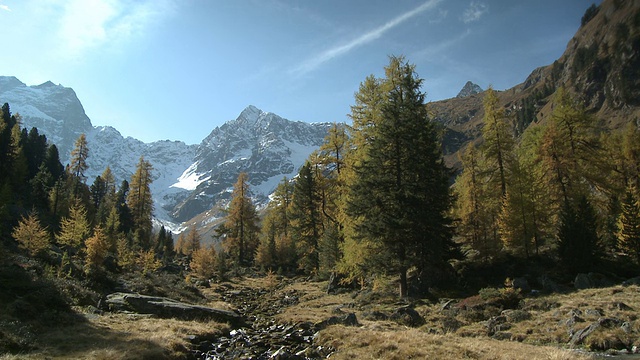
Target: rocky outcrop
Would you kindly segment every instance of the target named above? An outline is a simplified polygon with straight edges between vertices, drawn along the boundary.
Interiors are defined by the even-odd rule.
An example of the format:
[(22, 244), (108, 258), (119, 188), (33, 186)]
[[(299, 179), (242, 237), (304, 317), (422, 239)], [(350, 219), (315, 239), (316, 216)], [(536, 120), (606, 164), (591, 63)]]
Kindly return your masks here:
[(244, 322), (243, 317), (232, 311), (218, 309), (197, 305), (188, 304), (164, 297), (158, 297), (129, 293), (113, 293), (106, 297), (106, 304), (111, 311), (126, 311), (141, 314), (151, 314), (163, 318), (176, 318), (184, 320), (212, 320), (229, 323), (235, 326), (241, 326)]
[(467, 82), (457, 95), (456, 98), (462, 98), (481, 93), (483, 90), (480, 86), (470, 81), (467, 81)]

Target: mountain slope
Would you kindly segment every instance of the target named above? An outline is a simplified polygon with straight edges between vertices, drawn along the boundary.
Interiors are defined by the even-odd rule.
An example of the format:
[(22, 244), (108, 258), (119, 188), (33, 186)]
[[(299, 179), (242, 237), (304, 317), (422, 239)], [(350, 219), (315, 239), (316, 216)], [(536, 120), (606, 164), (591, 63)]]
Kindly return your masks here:
[[(568, 44), (562, 56), (552, 64), (535, 69), (524, 82), (506, 90), (497, 92), (500, 101), (513, 121), (514, 130), (518, 136), (532, 123), (543, 123), (552, 115), (553, 95), (559, 87), (563, 87), (585, 106), (588, 111), (610, 129), (618, 128), (628, 122), (638, 122), (640, 118), (640, 1), (605, 0), (599, 7), (587, 10), (582, 20), (582, 25)], [(437, 121), (447, 129), (446, 135), (455, 134), (458, 141), (445, 143), (446, 160), (450, 166), (459, 167), (458, 152), (471, 142), (480, 142), (484, 113), (482, 101), (484, 93), (433, 102), (427, 105)]]

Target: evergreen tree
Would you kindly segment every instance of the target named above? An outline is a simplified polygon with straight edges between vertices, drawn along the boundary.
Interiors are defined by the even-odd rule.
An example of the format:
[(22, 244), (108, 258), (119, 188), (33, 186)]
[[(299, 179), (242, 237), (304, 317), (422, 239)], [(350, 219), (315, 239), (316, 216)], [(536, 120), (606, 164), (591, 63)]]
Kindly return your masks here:
[(218, 230), (218, 234), (226, 236), (223, 243), (226, 250), (232, 257), (236, 259), (238, 265), (249, 265), (253, 260), (258, 244), (258, 219), (255, 206), (251, 201), (247, 173), (241, 173), (234, 187), (226, 218), (224, 223)]
[(18, 243), (20, 248), (27, 250), (31, 256), (35, 256), (41, 254), (49, 248), (51, 235), (49, 233), (46, 228), (42, 227), (35, 213), (30, 213), (28, 217), (22, 219), (12, 232), (12, 236)]
[(125, 234), (131, 233), (134, 229), (134, 222), (131, 210), (127, 204), (127, 200), (129, 192), (129, 183), (127, 180), (123, 180), (115, 196), (115, 206), (117, 213), (119, 217), (120, 231)]
[(592, 206), (585, 196), (582, 196), (574, 206), (566, 203), (561, 214), (561, 221), (558, 236), (558, 253), (564, 265), (571, 270), (575, 272), (582, 272), (589, 271), (598, 259), (600, 250), (599, 238), (597, 232), (597, 220), (595, 212)]
[(311, 163), (307, 161), (301, 168), (294, 186), (291, 208), (292, 230), (292, 237), (296, 243), (298, 255), (298, 266), (307, 273), (317, 273), (319, 266), (318, 244), (322, 229), (322, 221), (320, 217), (320, 203), (321, 199), (318, 192), (318, 184), (313, 172)]
[(424, 102), (425, 96), (420, 90), (423, 81), (416, 76), (414, 66), (405, 62), (403, 58), (392, 57), (389, 64), (385, 69), (386, 78), (380, 81), (386, 85), (381, 87), (383, 99), (380, 109), (370, 120), (362, 150), (362, 156), (354, 169), (356, 175), (348, 185), (349, 192), (346, 212), (355, 227), (351, 234), (357, 242), (364, 242), (374, 250), (367, 255), (375, 255), (370, 264), (379, 271), (394, 272), (400, 276), (400, 297), (406, 297), (408, 292), (407, 275), (408, 269), (415, 266), (421, 271), (442, 267), (450, 255), (451, 235), (450, 221), (447, 215), (451, 205), (448, 182), (449, 172), (444, 164), (435, 125), (429, 118)]
[(632, 186), (629, 186), (626, 192), (625, 197), (621, 205), (622, 210), (618, 220), (618, 226), (617, 237), (620, 249), (621, 249), (631, 257), (636, 263), (640, 264), (640, 203), (634, 195), (635, 192)]
[(146, 161), (141, 157), (137, 165), (136, 170), (132, 177), (126, 203), (130, 210), (133, 222), (134, 230), (138, 237), (142, 248), (146, 250), (151, 249), (152, 213), (153, 215), (153, 201), (150, 189), (150, 185), (152, 182), (152, 166), (150, 162)]

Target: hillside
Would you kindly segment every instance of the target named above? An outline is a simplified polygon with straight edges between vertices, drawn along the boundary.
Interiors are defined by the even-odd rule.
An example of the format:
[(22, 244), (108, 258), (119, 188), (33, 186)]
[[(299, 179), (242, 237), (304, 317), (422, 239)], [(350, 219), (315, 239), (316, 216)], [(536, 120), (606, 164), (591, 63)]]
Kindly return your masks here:
[[(545, 123), (551, 115), (553, 93), (562, 86), (583, 103), (590, 113), (610, 129), (617, 129), (630, 122), (637, 122), (640, 117), (640, 25), (640, 4), (635, 1), (604, 1), (599, 8), (593, 8), (586, 12), (580, 28), (569, 42), (563, 55), (552, 64), (535, 69), (523, 82), (511, 88), (499, 92), (500, 103), (512, 118), (514, 131), (519, 135), (532, 123)], [(445, 141), (448, 153), (447, 162), (459, 168), (459, 151), (469, 143), (481, 141), (480, 135), (483, 124), (484, 111), (482, 103), (483, 93), (432, 102), (428, 106), (438, 121), (456, 133), (461, 141), (452, 145)]]

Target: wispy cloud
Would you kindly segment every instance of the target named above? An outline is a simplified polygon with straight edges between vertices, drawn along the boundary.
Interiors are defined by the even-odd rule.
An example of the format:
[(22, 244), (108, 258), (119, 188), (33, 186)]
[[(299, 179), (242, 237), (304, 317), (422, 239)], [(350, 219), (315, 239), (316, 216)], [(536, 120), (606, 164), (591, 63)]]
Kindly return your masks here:
[(429, 0), (414, 9), (400, 15), (381, 26), (365, 33), (347, 43), (330, 48), (309, 58), (291, 71), (290, 74), (300, 76), (306, 74), (316, 69), (323, 64), (337, 57), (345, 54), (356, 48), (369, 43), (381, 37), (388, 31), (417, 15), (427, 10), (435, 7), (441, 0)]
[(486, 4), (478, 1), (472, 1), (467, 9), (466, 8), (462, 15), (462, 22), (467, 23), (478, 21), (482, 16), (488, 12), (488, 8)]
[(450, 38), (441, 42), (423, 49), (415, 54), (412, 58), (425, 59), (429, 59), (441, 55), (446, 50), (456, 45), (461, 42), (472, 33), (468, 28), (466, 31), (462, 33), (457, 36)]
[(0, 10), (2, 10), (6, 11), (11, 12), (11, 10), (9, 6), (5, 4), (1, 4), (0, 2)]
[(171, 0), (134, 2), (123, 0), (73, 0), (64, 4), (60, 10), (59, 25), (57, 36), (60, 43), (59, 50), (60, 55), (67, 58), (78, 58), (88, 50), (103, 45), (112, 45), (121, 43), (140, 33), (153, 21), (161, 17), (171, 6)]

